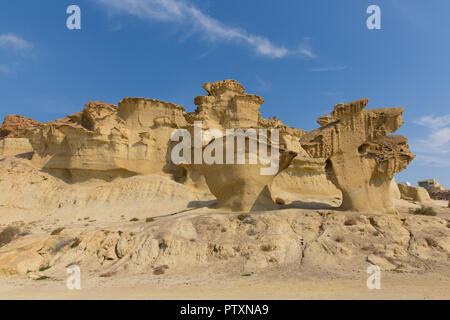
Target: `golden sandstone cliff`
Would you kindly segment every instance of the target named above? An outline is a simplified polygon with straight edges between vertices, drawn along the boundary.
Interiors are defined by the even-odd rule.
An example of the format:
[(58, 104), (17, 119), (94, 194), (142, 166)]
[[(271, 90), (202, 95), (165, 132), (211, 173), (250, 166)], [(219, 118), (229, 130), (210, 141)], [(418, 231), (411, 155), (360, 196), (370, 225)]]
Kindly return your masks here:
[[(168, 177), (174, 180), (207, 192), (208, 188), (203, 177), (196, 172), (173, 163), (169, 157), (174, 144), (170, 137), (176, 129), (185, 128), (191, 131), (196, 121), (202, 121), (203, 130), (216, 129), (225, 134), (226, 129), (241, 128), (277, 129), (279, 133), (279, 144), (283, 149), (298, 154), (291, 165), (274, 178), (272, 198), (295, 198), (297, 194), (320, 196), (339, 197), (340, 193), (326, 177), (324, 159), (313, 159), (300, 147), (299, 139), (306, 131), (285, 126), (279, 119), (264, 119), (259, 112), (260, 106), (264, 101), (260, 96), (245, 93), (242, 85), (232, 79), (204, 84), (207, 95), (197, 97), (194, 101), (197, 106), (197, 111), (187, 114), (184, 108), (173, 103), (141, 98), (126, 98), (119, 102), (118, 106), (101, 102), (89, 102), (81, 112), (46, 123), (39, 123), (30, 119), (5, 119), (4, 132), (13, 127), (18, 128), (12, 138), (6, 136), (2, 141), (1, 154), (8, 155), (29, 152), (33, 164), (54, 175), (68, 182), (73, 183), (97, 179), (107, 181), (139, 175), (155, 174)], [(203, 143), (207, 144), (210, 140), (206, 139)], [(21, 123), (19, 125), (5, 123)]]
[[(36, 278), (46, 274), (56, 278), (66, 278), (66, 266), (76, 263), (88, 274), (104, 277), (137, 272), (150, 277), (201, 274), (209, 279), (220, 273), (239, 274), (264, 270), (298, 270), (315, 274), (348, 274), (349, 270), (366, 270), (368, 261), (375, 261), (382, 269), (421, 272), (430, 268), (448, 273), (448, 255), (450, 251), (450, 222), (441, 207), (437, 217), (410, 215), (407, 210), (420, 205), (396, 199), (400, 216), (382, 214), (397, 212), (391, 198), (427, 201), (425, 196), (397, 186), (393, 178), (395, 173), (405, 168), (413, 158), (403, 137), (387, 135), (402, 126), (402, 108), (364, 110), (368, 100), (336, 105), (331, 115), (321, 117), (318, 121), (321, 127), (308, 133), (285, 125), (278, 119), (264, 119), (259, 112), (263, 98), (245, 92), (242, 85), (232, 79), (204, 84), (206, 94), (195, 98), (196, 112), (186, 113), (184, 108), (173, 103), (141, 98), (124, 98), (117, 106), (100, 102), (89, 102), (81, 112), (46, 123), (9, 115), (0, 129), (0, 223), (3, 230), (9, 225), (19, 230), (9, 243), (0, 243), (0, 277), (21, 274)], [(231, 129), (243, 129), (234, 134), (245, 142), (242, 148), (231, 148), (234, 161), (241, 155), (248, 162), (226, 164), (227, 142)], [(172, 152), (180, 145), (173, 132), (188, 136), (188, 145), (182, 155), (185, 162), (173, 163)], [(261, 174), (271, 163), (249, 162), (253, 155), (258, 158), (265, 149), (270, 160), (279, 160), (272, 175)], [(195, 153), (205, 159), (218, 157), (222, 148), (223, 164), (195, 163)], [(195, 132), (200, 129), (204, 137), (197, 146)], [(222, 209), (245, 212), (225, 215)], [(349, 211), (341, 212), (336, 208), (343, 196), (341, 208)], [(252, 150), (253, 141), (264, 147)]]
[[(330, 116), (323, 116), (317, 121), (322, 127), (309, 133), (285, 125), (278, 119), (264, 119), (258, 110), (264, 101), (260, 96), (246, 93), (243, 86), (233, 79), (204, 84), (207, 95), (198, 96), (194, 101), (197, 106), (196, 112), (186, 113), (184, 108), (173, 103), (141, 98), (124, 98), (117, 106), (100, 102), (88, 102), (83, 111), (48, 123), (42, 123), (16, 116), (8, 116), (0, 131), (3, 136), (1, 153), (7, 155), (28, 152), (33, 164), (66, 182), (73, 183), (95, 180), (106, 181), (142, 175), (158, 175), (172, 180), (204, 193), (212, 192), (219, 202), (219, 206), (246, 211), (255, 208), (273, 207), (275, 198), (292, 200), (301, 195), (335, 198), (343, 197), (341, 209), (365, 212), (388, 213), (396, 212), (391, 200), (392, 196), (391, 184), (394, 174), (405, 168), (414, 156), (409, 152), (406, 138), (387, 134), (397, 130), (402, 124), (402, 108), (364, 110), (368, 99), (345, 104), (337, 104)], [(236, 165), (217, 164), (213, 166), (194, 164), (173, 163), (171, 153), (176, 144), (172, 137), (175, 130), (182, 129), (194, 134), (196, 123), (201, 123), (202, 132), (217, 131), (216, 136), (204, 136), (201, 142), (201, 152), (220, 137), (225, 141), (228, 129), (265, 130), (269, 133), (275, 128), (278, 133), (277, 143), (267, 142), (268, 147), (275, 145), (281, 165), (270, 178), (256, 174), (261, 166), (252, 164)], [(249, 157), (248, 143), (251, 137), (246, 136), (247, 142), (244, 159)]]

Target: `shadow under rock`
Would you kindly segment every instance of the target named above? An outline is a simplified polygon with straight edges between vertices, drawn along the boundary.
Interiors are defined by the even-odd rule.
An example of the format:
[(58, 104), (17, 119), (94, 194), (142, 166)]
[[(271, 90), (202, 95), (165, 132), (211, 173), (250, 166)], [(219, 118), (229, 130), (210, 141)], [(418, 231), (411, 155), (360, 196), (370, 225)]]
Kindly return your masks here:
[(207, 201), (192, 201), (188, 203), (187, 207), (190, 208), (198, 208), (211, 207), (217, 204), (217, 200), (209, 200)]
[(317, 202), (316, 202), (293, 201), (292, 203), (285, 205), (281, 206), (281, 209), (290, 209), (294, 208), (301, 209), (307, 209), (322, 210), (333, 209), (337, 210), (340, 206), (334, 206), (327, 203)]

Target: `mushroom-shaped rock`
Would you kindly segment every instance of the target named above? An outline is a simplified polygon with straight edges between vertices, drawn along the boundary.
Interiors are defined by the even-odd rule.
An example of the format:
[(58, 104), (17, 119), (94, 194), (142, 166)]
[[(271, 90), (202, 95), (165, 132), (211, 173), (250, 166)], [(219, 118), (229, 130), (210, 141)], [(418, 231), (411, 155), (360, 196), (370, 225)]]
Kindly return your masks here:
[(402, 171), (413, 160), (414, 156), (410, 151), (405, 137), (397, 135), (388, 135), (403, 125), (402, 116), (403, 108), (391, 108), (364, 110), (369, 99), (362, 99), (346, 104), (336, 104), (330, 118), (321, 117), (320, 122), (323, 126), (302, 136), (300, 142), (303, 148), (314, 158), (327, 158), (326, 172), (329, 179), (343, 192), (343, 199), (341, 209), (362, 212), (393, 214), (397, 213), (390, 195), (390, 185), (395, 173)]
[[(202, 164), (182, 164), (186, 168), (192, 169), (203, 175), (210, 191), (218, 200), (217, 207), (237, 211), (253, 211), (273, 209), (278, 208), (271, 195), (271, 185), (276, 175), (288, 167), (298, 153), (281, 148), (264, 135), (255, 131), (255, 135), (248, 135), (248, 131), (238, 130), (234, 133), (213, 139), (200, 150), (204, 158)], [(245, 143), (240, 144), (239, 139)], [(193, 147), (192, 152), (196, 152)], [(211, 161), (212, 157), (216, 160)]]

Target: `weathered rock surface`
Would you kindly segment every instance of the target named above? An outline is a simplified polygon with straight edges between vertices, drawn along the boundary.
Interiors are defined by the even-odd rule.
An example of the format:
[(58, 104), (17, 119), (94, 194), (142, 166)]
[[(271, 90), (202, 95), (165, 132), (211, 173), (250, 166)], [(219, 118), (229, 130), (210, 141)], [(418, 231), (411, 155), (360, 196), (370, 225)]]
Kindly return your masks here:
[(392, 179), (391, 181), (390, 188), (391, 198), (394, 199), (398, 200), (401, 199), (401, 193), (398, 186), (396, 181), (394, 180), (396, 179)]
[(330, 179), (343, 193), (342, 209), (355, 211), (392, 214), (396, 213), (390, 194), (390, 185), (395, 173), (405, 169), (415, 156), (410, 153), (406, 137), (388, 134), (394, 132), (403, 124), (402, 117), (403, 108), (392, 108), (364, 110), (369, 99), (362, 99), (346, 104), (337, 104), (330, 116), (321, 117), (318, 122), (323, 126), (301, 137), (301, 145), (313, 158), (327, 158), (327, 174)]
[[(213, 139), (203, 150), (213, 147), (215, 143), (220, 143), (223, 157), (218, 163), (186, 164), (182, 165), (187, 168), (193, 169), (205, 177), (206, 183), (210, 191), (217, 199), (217, 208), (225, 208), (234, 211), (251, 211), (266, 210), (278, 208), (271, 193), (271, 186), (275, 176), (288, 167), (297, 154), (296, 152), (280, 149), (279, 144), (272, 151), (272, 147), (273, 142), (263, 139), (257, 134), (253, 137), (247, 136), (242, 132), (228, 136), (226, 135), (220, 138)], [(261, 163), (258, 150), (262, 147), (267, 151), (269, 158), (273, 158), (271, 152), (276, 152), (272, 163), (268, 164)], [(229, 137), (235, 141), (232, 142), (233, 150), (233, 156), (235, 160), (233, 164), (226, 163), (226, 159)], [(235, 145), (240, 138), (245, 144), (245, 149), (239, 150)], [(242, 156), (245, 163), (238, 163), (238, 154)], [(255, 157), (255, 163), (248, 163), (251, 156)], [(257, 148), (256, 152), (252, 152), (251, 143)], [(264, 173), (265, 168), (268, 172)]]
[[(274, 185), (274, 194), (283, 198), (284, 193), (340, 197), (340, 191), (326, 178), (324, 166), (311, 158), (301, 147), (299, 140), (305, 131), (286, 126), (278, 119), (265, 119), (260, 115), (259, 109), (264, 100), (259, 96), (245, 93), (242, 85), (232, 79), (205, 84), (204, 87), (208, 94), (194, 99), (198, 109), (192, 113), (185, 113), (184, 108), (173, 103), (141, 98), (124, 98), (117, 106), (101, 102), (88, 102), (83, 111), (48, 123), (39, 123), (33, 120), (14, 116), (6, 117), (4, 133), (8, 132), (8, 138), (0, 141), (0, 155), (14, 155), (33, 151), (33, 163), (50, 173), (72, 183), (98, 179), (107, 181), (137, 175), (154, 174), (169, 176), (177, 181), (189, 184), (204, 190), (208, 190), (203, 178), (192, 172), (188, 172), (170, 161), (170, 150), (173, 144), (170, 140), (171, 135), (175, 129), (192, 127), (194, 121), (202, 121), (204, 130), (212, 128), (220, 130), (225, 134), (225, 129), (253, 127), (257, 128), (278, 129), (280, 133), (280, 143), (285, 149), (297, 152), (298, 156), (290, 167), (275, 178)], [(11, 136), (28, 137), (29, 143), (23, 138), (12, 140)]]
[(23, 154), (33, 152), (32, 146), (30, 144), (28, 139), (26, 138), (2, 138), (4, 139), (0, 139), (0, 156), (6, 156)]
[[(231, 275), (275, 269), (315, 272), (319, 275), (328, 274), (347, 274), (356, 270), (364, 274), (368, 265), (375, 263), (388, 270), (392, 269), (410, 273), (432, 270), (445, 274), (449, 273), (450, 233), (447, 220), (441, 218), (408, 215), (390, 216), (351, 214), (329, 211), (318, 212), (294, 209), (255, 213), (243, 217), (205, 209), (200, 209), (187, 213), (159, 218), (152, 222), (134, 222), (88, 227), (83, 226), (84, 222), (66, 222), (64, 230), (57, 235), (50, 235), (36, 229), (0, 249), (0, 275), (25, 274), (28, 270), (35, 274), (40, 267), (51, 266), (44, 274), (51, 276), (59, 274), (66, 278), (66, 265), (77, 264), (82, 268), (83, 272), (108, 277), (117, 275), (146, 273), (147, 277), (162, 277), (172, 274), (193, 276), (206, 271), (217, 274)], [(14, 257), (26, 257), (22, 261)]]
[[(260, 96), (245, 93), (244, 87), (235, 80), (225, 80), (212, 83), (206, 83), (203, 87), (209, 95), (199, 96), (193, 100), (197, 106), (197, 110), (186, 117), (191, 126), (196, 121), (202, 121), (203, 130), (212, 129), (219, 130), (224, 136), (227, 129), (242, 128), (268, 129), (276, 129), (279, 133), (279, 143), (282, 148), (294, 152), (298, 155), (286, 169), (275, 177), (273, 194), (277, 197), (284, 198), (289, 194), (295, 194), (340, 197), (340, 191), (326, 178), (324, 161), (312, 159), (300, 145), (299, 140), (306, 132), (303, 130), (292, 128), (283, 124), (278, 118), (264, 119), (259, 112), (260, 106), (264, 101)], [(240, 168), (242, 173), (244, 173), (246, 169)], [(267, 201), (268, 205), (273, 201)]]
[(427, 202), (431, 202), (431, 199), (429, 194), (426, 189), (425, 189), (421, 187), (407, 186), (409, 185), (403, 183), (399, 183), (398, 186), (401, 195), (401, 199), (426, 203)]
[(24, 117), (17, 115), (7, 115), (5, 118), (3, 123), (0, 127), (0, 139), (8, 137), (9, 138), (25, 138), (25, 131), (28, 129), (40, 124), (39, 122), (29, 118)]
[(17, 221), (42, 221), (54, 215), (63, 220), (82, 219), (101, 221), (118, 220), (127, 221), (135, 217), (141, 219), (174, 213), (201, 205), (215, 199), (212, 195), (189, 186), (178, 183), (165, 176), (151, 174), (142, 176), (135, 176), (124, 179), (117, 179), (112, 182), (106, 182), (102, 180), (86, 183), (69, 183), (37, 168), (29, 160), (13, 157), (7, 157), (0, 162), (0, 215), (3, 223), (8, 224)]
[(31, 152), (32, 148), (28, 141), (26, 137), (26, 130), (35, 126), (39, 125), (39, 122), (28, 118), (17, 115), (7, 115), (5, 118), (3, 123), (0, 127), (0, 156), (6, 156)]
[(168, 142), (173, 129), (185, 125), (184, 114), (184, 108), (174, 104), (150, 99), (136, 98), (127, 98), (120, 102), (118, 107), (100, 102), (91, 102), (87, 104), (82, 112), (44, 124), (30, 130), (28, 136), (35, 153), (33, 160), (44, 168), (65, 176), (65, 178), (77, 181), (94, 177), (108, 180), (118, 177), (125, 177), (140, 174), (155, 173), (165, 175), (175, 174), (177, 169), (167, 161)]

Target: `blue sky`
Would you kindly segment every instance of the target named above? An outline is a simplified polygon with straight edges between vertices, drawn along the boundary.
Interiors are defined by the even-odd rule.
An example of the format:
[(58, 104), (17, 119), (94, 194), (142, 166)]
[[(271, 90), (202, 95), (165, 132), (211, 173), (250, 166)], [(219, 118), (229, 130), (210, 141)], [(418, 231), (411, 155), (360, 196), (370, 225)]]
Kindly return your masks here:
[[(266, 117), (277, 116), (287, 125), (307, 130), (317, 128), (316, 118), (330, 112), (336, 103), (369, 97), (369, 107), (404, 107), (405, 125), (397, 132), (409, 138), (411, 149), (418, 156), (405, 171), (397, 175), (397, 180), (415, 183), (420, 179), (434, 178), (450, 188), (450, 18), (450, 1), (378, 0), (230, 0), (224, 1), (202, 0), (46, 0), (35, 1), (15, 0), (0, 0), (0, 119), (7, 114), (18, 114), (42, 121), (49, 121), (81, 110), (86, 102), (96, 100), (117, 104), (123, 97), (134, 96), (153, 98), (178, 103), (191, 112), (195, 109), (192, 98), (204, 93), (201, 87), (204, 82), (235, 78), (246, 87), (247, 92), (261, 95), (266, 99), (260, 111)], [(66, 8), (73, 3), (81, 7), (82, 30), (67, 30), (66, 25)], [(367, 30), (367, 7), (373, 3), (381, 7), (381, 30)]]

